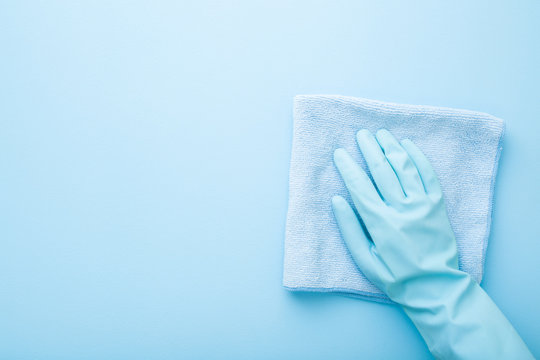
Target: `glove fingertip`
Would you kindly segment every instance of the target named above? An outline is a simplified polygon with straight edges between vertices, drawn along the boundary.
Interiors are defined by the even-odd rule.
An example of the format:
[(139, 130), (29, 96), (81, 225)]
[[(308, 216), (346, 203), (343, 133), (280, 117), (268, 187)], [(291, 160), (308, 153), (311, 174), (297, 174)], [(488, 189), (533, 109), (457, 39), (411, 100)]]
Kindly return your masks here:
[(337, 207), (344, 204), (342, 203), (347, 201), (342, 197), (342, 196), (336, 195), (332, 197), (332, 205), (335, 207)]
[(345, 149), (341, 148), (338, 148), (334, 150), (333, 157), (335, 163), (338, 164), (347, 156), (347, 153)]

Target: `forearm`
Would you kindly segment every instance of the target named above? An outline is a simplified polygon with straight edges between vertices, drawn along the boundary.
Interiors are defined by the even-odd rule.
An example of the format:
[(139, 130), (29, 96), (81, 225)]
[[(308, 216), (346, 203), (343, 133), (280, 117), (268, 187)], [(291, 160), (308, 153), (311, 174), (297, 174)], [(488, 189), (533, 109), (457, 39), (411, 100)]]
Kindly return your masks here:
[(511, 324), (480, 286), (465, 273), (457, 271), (437, 284), (432, 283), (422, 288), (417, 287), (416, 291), (423, 292), (423, 296), (414, 297), (416, 301), (402, 304), (405, 311), (414, 323), (426, 342), (430, 350), (435, 357), (441, 359), (533, 359), (532, 355)]

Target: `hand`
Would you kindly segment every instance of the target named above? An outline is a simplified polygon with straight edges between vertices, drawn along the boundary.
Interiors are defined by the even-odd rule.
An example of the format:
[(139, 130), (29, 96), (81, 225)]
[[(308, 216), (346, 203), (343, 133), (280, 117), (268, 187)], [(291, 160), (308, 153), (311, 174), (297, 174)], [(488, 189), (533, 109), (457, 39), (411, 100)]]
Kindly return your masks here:
[(366, 277), (396, 302), (400, 302), (400, 296), (404, 286), (412, 282), (417, 283), (435, 273), (454, 272), (458, 269), (458, 260), (456, 242), (447, 215), (439, 182), (429, 162), (421, 151), (409, 140), (404, 140), (399, 143), (387, 130), (379, 130), (375, 137), (367, 130), (360, 130), (357, 135), (357, 141), (368, 166), (377, 188), (344, 149), (337, 149), (334, 154), (334, 161), (350, 193), (360, 218), (360, 220), (343, 197), (336, 196), (332, 199), (333, 209), (344, 239), (354, 259)]
[(374, 185), (366, 174), (343, 149), (337, 149), (334, 154), (334, 161), (350, 193), (359, 217), (343, 197), (335, 196), (332, 200), (334, 213), (344, 239), (355, 261), (365, 276), (403, 308), (423, 337), (434, 357), (444, 359), (533, 359), (532, 355), (515, 330), (489, 297), (468, 274), (459, 270), (456, 242), (447, 215), (440, 186), (431, 165), (419, 149), (410, 140), (402, 140), (400, 144), (387, 130), (379, 130), (375, 138), (367, 129), (357, 133), (357, 141), (375, 183)]

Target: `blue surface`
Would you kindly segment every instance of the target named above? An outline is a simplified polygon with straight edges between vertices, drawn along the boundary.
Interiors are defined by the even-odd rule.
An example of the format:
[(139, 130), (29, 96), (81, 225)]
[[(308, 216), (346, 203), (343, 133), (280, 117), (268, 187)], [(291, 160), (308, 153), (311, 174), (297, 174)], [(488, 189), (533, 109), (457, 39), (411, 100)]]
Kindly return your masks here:
[(293, 96), (302, 93), (332, 93), (405, 103), (437, 105), (485, 111), (508, 121), (496, 192), (493, 224), (483, 285), (524, 338), (535, 355), (540, 357), (540, 289), (538, 285), (539, 150), (540, 2), (460, 1), (450, 2), (352, 1), (235, 1), (228, 5), (220, 1), (175, 1), (1, 2), (0, 14), (0, 359), (223, 359), (352, 359), (431, 358), (415, 329), (398, 308), (329, 294), (291, 294), (280, 288)]

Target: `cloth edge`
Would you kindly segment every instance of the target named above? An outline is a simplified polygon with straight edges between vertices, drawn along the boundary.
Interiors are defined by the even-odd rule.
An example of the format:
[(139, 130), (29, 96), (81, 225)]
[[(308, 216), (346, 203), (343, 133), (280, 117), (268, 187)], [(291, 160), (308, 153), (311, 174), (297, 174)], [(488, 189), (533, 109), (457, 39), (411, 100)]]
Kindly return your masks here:
[(506, 130), (506, 126), (505, 122), (501, 118), (502, 124), (502, 128), (497, 144), (497, 151), (495, 155), (492, 170), (492, 176), (490, 186), (490, 191), (487, 214), (487, 218), (486, 233), (482, 243), (482, 264), (481, 268), (479, 272), (479, 278), (478, 283), (480, 284), (482, 282), (485, 269), (486, 258), (491, 228), (491, 224), (493, 219), (493, 210), (495, 187), (496, 179), (499, 169), (500, 158), (502, 151), (502, 144), (504, 136)]

